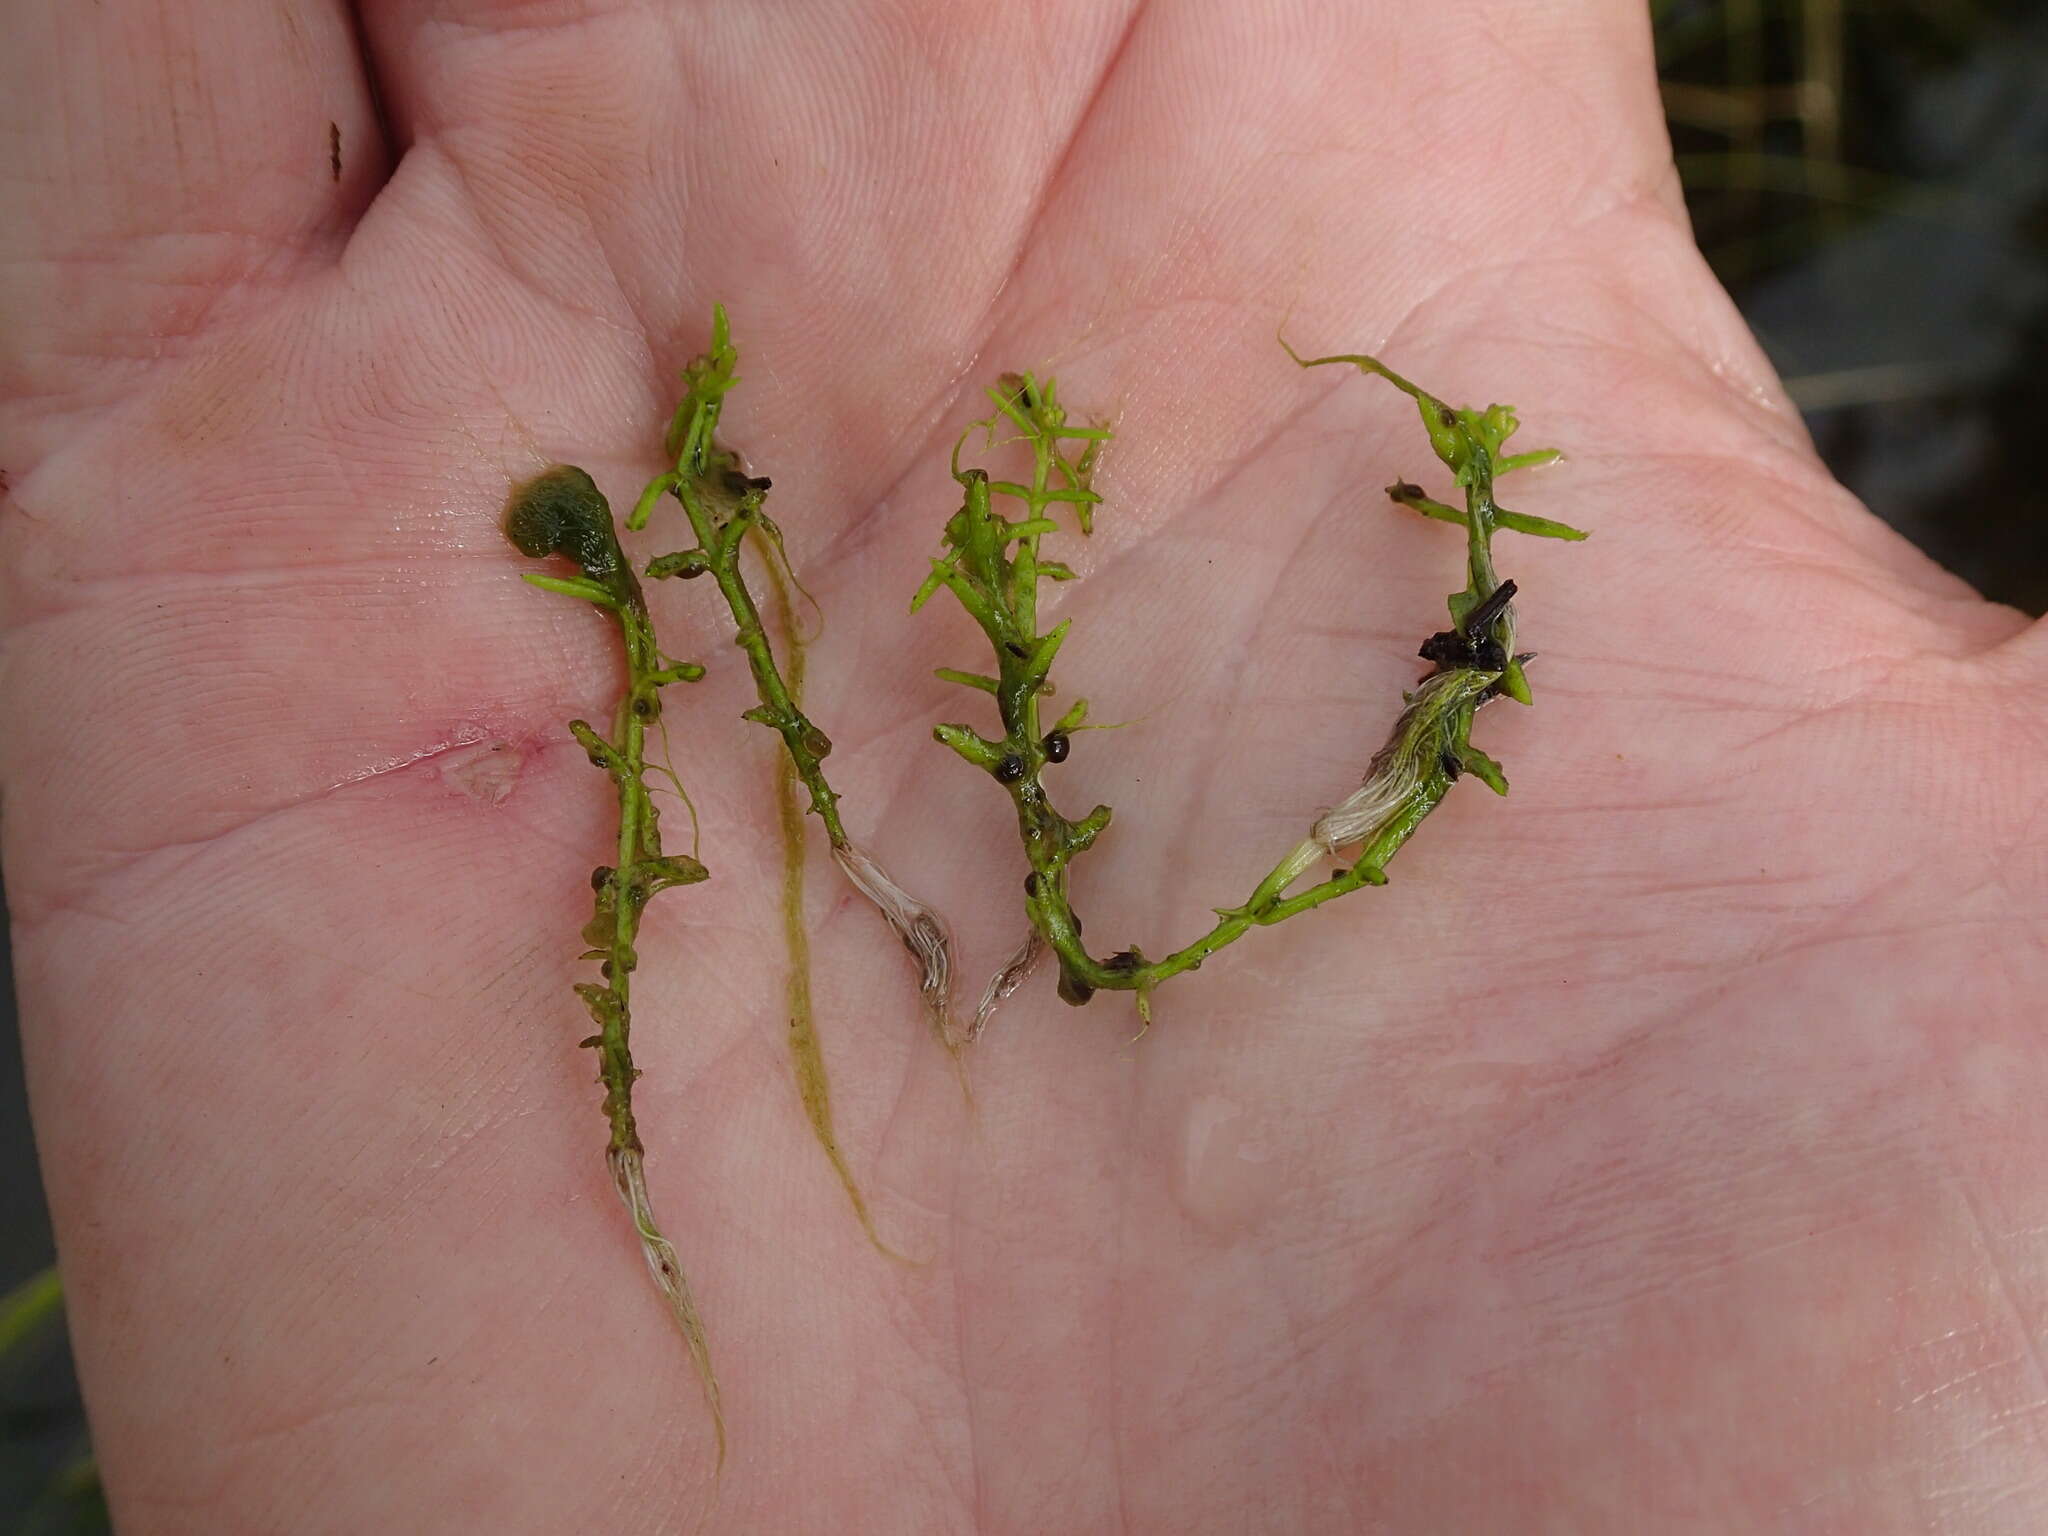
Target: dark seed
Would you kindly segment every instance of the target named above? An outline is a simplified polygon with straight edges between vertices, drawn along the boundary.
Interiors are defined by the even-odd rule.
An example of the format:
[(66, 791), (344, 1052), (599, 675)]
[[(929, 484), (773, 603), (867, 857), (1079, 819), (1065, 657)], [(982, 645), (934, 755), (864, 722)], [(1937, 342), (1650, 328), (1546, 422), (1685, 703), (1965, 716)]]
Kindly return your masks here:
[(1027, 874), (1024, 883), (1025, 892), (1028, 898), (1034, 899), (1039, 895), (1040, 880), (1036, 871)]
[(996, 767), (995, 774), (999, 781), (1008, 784), (1017, 782), (1023, 779), (1027, 770), (1023, 759), (1014, 753), (1003, 757)]
[(1070, 748), (1070, 739), (1066, 733), (1056, 730), (1044, 736), (1041, 746), (1049, 762), (1058, 763), (1066, 761)]

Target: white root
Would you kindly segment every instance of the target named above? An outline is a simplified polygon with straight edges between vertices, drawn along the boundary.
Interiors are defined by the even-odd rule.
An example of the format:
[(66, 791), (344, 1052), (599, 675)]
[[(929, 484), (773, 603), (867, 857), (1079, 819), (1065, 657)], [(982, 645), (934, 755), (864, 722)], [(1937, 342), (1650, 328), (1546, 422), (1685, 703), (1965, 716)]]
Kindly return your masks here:
[(919, 990), (934, 1030), (949, 1050), (957, 1051), (964, 1040), (952, 1016), (953, 982), (950, 931), (937, 910), (902, 889), (870, 855), (849, 842), (832, 847), (833, 858), (851, 885), (876, 907), (914, 959), (919, 969)]
[(1038, 930), (1033, 928), (1001, 969), (992, 976), (985, 987), (965, 1036), (967, 1043), (977, 1040), (1003, 1001), (1015, 992), (1033, 971), (1045, 952), (1046, 946)]
[(726, 1450), (726, 1430), (718, 1385), (710, 1361), (706, 1335), (676, 1250), (657, 1225), (646, 1186), (642, 1153), (635, 1148), (611, 1148), (606, 1158), (616, 1191), (632, 1218), (649, 1271), (683, 1334), (701, 1383), (714, 1423), (717, 1465), (722, 1468)]

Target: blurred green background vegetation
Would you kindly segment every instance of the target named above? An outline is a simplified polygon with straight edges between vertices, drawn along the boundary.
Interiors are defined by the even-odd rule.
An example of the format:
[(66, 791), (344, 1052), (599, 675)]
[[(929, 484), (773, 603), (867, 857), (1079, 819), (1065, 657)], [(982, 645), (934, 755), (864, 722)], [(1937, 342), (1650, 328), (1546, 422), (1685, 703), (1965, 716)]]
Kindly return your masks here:
[(1661, 0), (1653, 6), (1666, 112), (1699, 243), (1776, 363), (1830, 467), (1881, 516), (1988, 595), (2038, 614), (2048, 609), (2048, 517), (2029, 452), (2048, 399), (2048, 7), (2039, 0)]
[[(2048, 508), (2029, 453), (2048, 420), (2048, 2), (2035, 0), (1652, 0), (1665, 107), (1698, 240), (1776, 363), (1829, 465), (1873, 510), (1987, 594), (2038, 613), (2048, 609)], [(28, 1132), (4, 943), (0, 945), (0, 1169), (0, 1356), (0, 1520), (22, 1536), (77, 1536), (107, 1529), (52, 1284), (43, 1275), (54, 1256)]]

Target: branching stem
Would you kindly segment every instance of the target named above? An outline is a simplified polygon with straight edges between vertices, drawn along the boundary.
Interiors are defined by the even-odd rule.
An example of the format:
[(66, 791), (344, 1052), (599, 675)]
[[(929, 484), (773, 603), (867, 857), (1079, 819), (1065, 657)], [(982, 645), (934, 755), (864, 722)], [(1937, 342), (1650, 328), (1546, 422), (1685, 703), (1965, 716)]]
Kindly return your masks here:
[[(988, 393), (996, 413), (968, 430), (952, 459), (963, 502), (945, 528), (945, 549), (912, 602), (913, 612), (941, 588), (952, 593), (988, 637), (997, 661), (994, 676), (941, 669), (937, 675), (994, 697), (1003, 735), (992, 739), (964, 724), (941, 724), (934, 737), (997, 780), (1011, 796), (1030, 870), (1025, 883), (1026, 916), (1059, 960), (1061, 997), (1080, 1005), (1099, 990), (1133, 991), (1148, 1018), (1148, 994), (1257, 927), (1268, 927), (1364, 886), (1386, 883), (1386, 865), (1467, 770), (1502, 794), (1507, 786), (1497, 764), (1469, 742), (1473, 715), (1499, 692), (1529, 702), (1524, 660), (1514, 653), (1513, 584), (1498, 579), (1490, 545), (1497, 528), (1561, 538), (1584, 537), (1576, 529), (1498, 508), (1493, 488), (1497, 471), (1551, 461), (1554, 453), (1503, 456), (1502, 446), (1517, 424), (1510, 407), (1457, 411), (1368, 356), (1296, 359), (1304, 368), (1342, 362), (1385, 378), (1416, 401), (1432, 444), (1466, 493), (1463, 511), (1425, 497), (1419, 488), (1400, 481), (1388, 492), (1396, 502), (1467, 528), (1467, 586), (1449, 600), (1454, 627), (1427, 640), (1420, 654), (1437, 665), (1413, 693), (1357, 792), (1314, 824), (1308, 838), (1282, 859), (1239, 906), (1221, 909), (1211, 931), (1161, 959), (1148, 959), (1134, 947), (1101, 959), (1087, 951), (1072, 900), (1069, 867), (1109, 826), (1112, 811), (1101, 805), (1074, 821), (1055, 809), (1041, 780), (1046, 767), (1064, 761), (1088, 711), (1084, 698), (1041, 735), (1038, 705), (1070, 620), (1038, 632), (1038, 582), (1071, 579), (1069, 568), (1040, 558), (1040, 539), (1058, 527), (1047, 512), (1056, 503), (1072, 504), (1085, 537), (1100, 499), (1090, 481), (1108, 429), (1069, 425), (1052, 381), (1007, 374)], [(995, 480), (982, 468), (962, 466), (960, 448), (981, 428), (993, 448), (1007, 425), (1033, 454), (1030, 483)], [(1346, 846), (1358, 849), (1350, 865), (1291, 895), (1286, 894), (1312, 866)], [(996, 509), (998, 497), (1021, 504), (1022, 517), (1012, 521)]]
[[(784, 583), (795, 587), (779, 528), (763, 509), (772, 481), (750, 473), (740, 454), (718, 441), (725, 398), (737, 382), (737, 353), (723, 306), (715, 308), (709, 348), (684, 368), (684, 391), (664, 438), (673, 466), (648, 483), (627, 522), (630, 529), (642, 528), (665, 497), (681, 504), (695, 546), (654, 560), (646, 568), (651, 578), (711, 576), (733, 618), (735, 644), (746, 654), (759, 703), (743, 716), (775, 731), (783, 742), (788, 772), (800, 783), (824, 829), (833, 858), (853, 887), (874, 904), (918, 963), (920, 988), (934, 1030), (950, 1049), (958, 1045), (951, 1009), (950, 939), (937, 912), (904, 892), (848, 834), (822, 763), (833, 743), (802, 708), (804, 655)], [(808, 946), (801, 910), (803, 837), (800, 814), (781, 817), (785, 846), (785, 922), (791, 962), (790, 1048), (801, 1096), (816, 1139), (827, 1154), (868, 1237), (886, 1252), (833, 1128), (828, 1079), (811, 1009)], [(782, 611), (788, 654), (787, 673), (779, 666), (762, 615), (746, 580), (741, 558), (751, 538), (765, 563)], [(778, 781), (778, 799), (790, 793), (786, 781)]]
[(849, 841), (821, 761), (832, 749), (831, 739), (808, 718), (778, 667), (758, 608), (739, 564), (749, 533), (757, 533), (783, 559), (781, 533), (762, 508), (772, 481), (748, 474), (738, 454), (717, 444), (716, 433), (726, 393), (736, 384), (736, 353), (723, 306), (715, 311), (711, 348), (684, 369), (685, 393), (668, 430), (667, 443), (676, 466), (653, 480), (643, 492), (626, 526), (641, 529), (662, 497), (673, 496), (683, 507), (697, 547), (655, 560), (648, 568), (651, 577), (711, 575), (734, 618), (736, 645), (745, 653), (761, 703), (744, 717), (777, 731), (834, 849), (845, 847)]

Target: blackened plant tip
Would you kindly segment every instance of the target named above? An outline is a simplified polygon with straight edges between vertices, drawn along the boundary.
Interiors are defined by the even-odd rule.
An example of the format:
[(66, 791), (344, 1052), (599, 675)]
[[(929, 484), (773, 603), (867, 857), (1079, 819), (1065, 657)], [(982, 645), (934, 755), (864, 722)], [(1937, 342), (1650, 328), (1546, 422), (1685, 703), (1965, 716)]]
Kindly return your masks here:
[(599, 980), (573, 986), (598, 1030), (581, 1043), (597, 1052), (609, 1137), (606, 1156), (614, 1187), (628, 1210), (643, 1257), (686, 1343), (713, 1417), (719, 1466), (724, 1462), (725, 1428), (704, 1330), (677, 1253), (656, 1223), (645, 1185), (644, 1152), (633, 1108), (633, 1086), (640, 1074), (632, 1059), (630, 990), (642, 914), (653, 897), (669, 887), (701, 882), (708, 872), (695, 858), (663, 852), (658, 813), (647, 784), (647, 726), (662, 719), (661, 690), (703, 676), (701, 667), (667, 658), (657, 641), (640, 586), (621, 550), (609, 504), (586, 471), (560, 464), (512, 488), (503, 521), (508, 538), (523, 555), (570, 559), (582, 574), (576, 583), (529, 571), (527, 579), (554, 591), (582, 597), (612, 616), (621, 637), (627, 684), (610, 736), (581, 720), (569, 722), (570, 734), (613, 786), (618, 809), (615, 860), (592, 871), (593, 915), (582, 931), (583, 956), (599, 962)]
[[(1351, 891), (1386, 882), (1385, 866), (1461, 777), (1468, 773), (1503, 795), (1508, 785), (1498, 764), (1469, 741), (1474, 714), (1499, 694), (1529, 702), (1524, 655), (1516, 653), (1515, 587), (1494, 572), (1490, 541), (1499, 529), (1570, 540), (1585, 536), (1567, 525), (1507, 512), (1492, 499), (1495, 479), (1507, 469), (1554, 462), (1553, 451), (1508, 455), (1502, 449), (1518, 425), (1512, 407), (1458, 410), (1363, 353), (1305, 360), (1281, 343), (1303, 368), (1341, 362), (1386, 379), (1416, 402), (1432, 447), (1466, 493), (1463, 511), (1434, 500), (1405, 478), (1388, 489), (1395, 502), (1467, 530), (1467, 585), (1448, 599), (1453, 627), (1424, 641), (1421, 654), (1436, 665), (1415, 689), (1357, 789), (1314, 821), (1304, 837), (1238, 907), (1218, 908), (1218, 924), (1195, 942), (1156, 961), (1133, 949), (1098, 960), (1084, 946), (1070, 891), (1070, 865), (1110, 824), (1108, 806), (1072, 822), (1055, 809), (1041, 779), (1045, 769), (1064, 760), (1086, 711), (1078, 705), (1049, 732), (1039, 731), (1038, 707), (1068, 623), (1040, 633), (1036, 595), (1051, 563), (1039, 559), (1039, 540), (1058, 528), (1047, 513), (1059, 503), (1072, 506), (1084, 537), (1100, 499), (1091, 484), (1108, 429), (1071, 427), (1052, 380), (1006, 373), (988, 393), (996, 414), (968, 428), (950, 462), (963, 502), (943, 529), (943, 548), (912, 604), (914, 610), (940, 589), (950, 591), (989, 639), (998, 666), (993, 674), (941, 670), (940, 675), (992, 696), (1003, 730), (996, 738), (961, 723), (936, 726), (934, 737), (1000, 783), (1011, 796), (1030, 869), (1024, 899), (1032, 933), (1058, 957), (1060, 996), (1078, 1006), (1102, 990), (1132, 991), (1148, 1026), (1151, 995), (1162, 982), (1190, 970), (1255, 926), (1270, 926)], [(962, 450), (978, 430), (991, 448), (1021, 442), (1032, 452), (1030, 482), (995, 479), (985, 468), (963, 463)], [(989, 983), (975, 1029), (1030, 968), (1028, 944)], [(1300, 879), (1343, 847), (1357, 849), (1352, 861), (1306, 889), (1288, 894)], [(1006, 516), (1002, 502), (1019, 504), (1021, 517)]]

